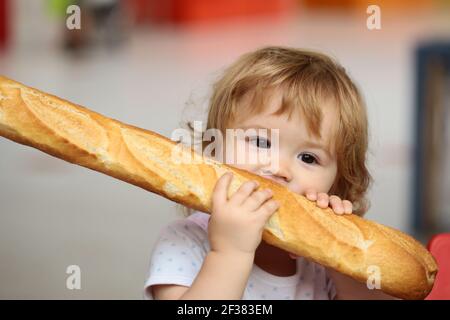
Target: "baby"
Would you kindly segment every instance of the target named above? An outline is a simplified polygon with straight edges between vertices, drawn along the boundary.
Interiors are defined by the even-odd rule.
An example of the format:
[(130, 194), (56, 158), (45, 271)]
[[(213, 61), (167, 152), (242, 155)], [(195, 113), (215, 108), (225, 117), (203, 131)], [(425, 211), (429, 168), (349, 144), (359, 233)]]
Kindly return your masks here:
[[(363, 100), (357, 88), (340, 65), (327, 56), (319, 53), (282, 47), (267, 47), (245, 54), (229, 67), (214, 85), (209, 107), (206, 130), (214, 128), (225, 134), (226, 129), (252, 130), (258, 134), (244, 137), (244, 142), (249, 154), (260, 155), (273, 148), (270, 132), (277, 130), (277, 161), (261, 161), (230, 164), (273, 180), (294, 192), (305, 196), (322, 208), (331, 207), (336, 214), (364, 214), (369, 207), (365, 194), (372, 180), (365, 163), (368, 141), (367, 116)], [(144, 294), (147, 299), (370, 299), (390, 298), (379, 290), (369, 290), (367, 286), (339, 273), (270, 245), (261, 240), (265, 224), (278, 207), (270, 190), (259, 190), (256, 181), (245, 182), (231, 197), (226, 196), (233, 174), (227, 173), (217, 181), (213, 194), (211, 216), (201, 212), (193, 212), (186, 218), (176, 220), (163, 229), (152, 253)], [(227, 149), (228, 144), (226, 140), (212, 155), (223, 161), (233, 150)]]

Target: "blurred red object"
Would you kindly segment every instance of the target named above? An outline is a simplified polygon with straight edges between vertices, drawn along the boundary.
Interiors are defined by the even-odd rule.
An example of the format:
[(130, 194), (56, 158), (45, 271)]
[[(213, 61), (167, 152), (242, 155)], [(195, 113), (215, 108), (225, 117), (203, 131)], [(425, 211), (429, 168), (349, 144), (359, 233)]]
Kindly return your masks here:
[(133, 0), (132, 4), (135, 14), (135, 18), (138, 23), (149, 21), (179, 24), (195, 22), (212, 21), (226, 18), (258, 16), (276, 16), (290, 12), (297, 7), (299, 1), (295, 0), (214, 0), (169, 0), (165, 1), (153, 0)]
[(9, 11), (8, 0), (0, 0), (0, 49), (5, 48), (8, 42), (9, 30), (8, 9)]
[(436, 277), (434, 286), (431, 292), (427, 297), (426, 300), (450, 300), (450, 233), (445, 233), (434, 236), (428, 243), (428, 248), (431, 253), (435, 258), (437, 262), (438, 266), (438, 272)]
[(360, 11), (365, 9), (370, 5), (377, 5), (384, 10), (390, 10), (388, 11), (397, 10), (405, 11), (416, 10), (422, 10), (428, 7), (437, 6), (440, 1), (419, 0), (398, 0), (394, 1), (390, 0), (379, 0), (375, 1), (369, 0), (302, 0), (303, 7), (310, 9), (329, 9), (336, 10), (336, 9), (348, 11), (349, 10), (356, 10)]

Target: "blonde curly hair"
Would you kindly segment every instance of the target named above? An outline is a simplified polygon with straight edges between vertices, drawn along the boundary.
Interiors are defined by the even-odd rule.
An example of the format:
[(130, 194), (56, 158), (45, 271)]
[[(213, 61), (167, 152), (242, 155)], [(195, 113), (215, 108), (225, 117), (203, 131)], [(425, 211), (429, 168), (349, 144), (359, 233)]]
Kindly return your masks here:
[[(308, 129), (312, 134), (320, 138), (320, 129), (322, 118), (321, 104), (332, 98), (338, 114), (338, 123), (336, 131), (329, 145), (333, 144), (336, 153), (338, 170), (335, 180), (329, 192), (353, 203), (353, 212), (361, 216), (366, 213), (370, 205), (365, 193), (373, 180), (366, 165), (366, 156), (368, 149), (368, 122), (365, 104), (358, 89), (342, 66), (327, 55), (317, 52), (286, 47), (271, 46), (262, 48), (245, 54), (227, 68), (218, 80), (213, 84), (211, 97), (208, 106), (206, 129), (215, 128), (224, 133), (228, 125), (236, 119), (238, 112), (240, 117), (244, 114), (248, 116), (262, 111), (269, 89), (278, 87), (282, 89), (282, 105), (276, 114), (299, 112), (304, 116)], [(252, 94), (252, 102), (245, 110), (240, 103), (246, 93)], [(183, 212), (186, 216), (192, 213), (191, 209), (183, 207)], [(209, 143), (203, 142), (203, 149)], [(192, 130), (192, 125), (188, 125)]]

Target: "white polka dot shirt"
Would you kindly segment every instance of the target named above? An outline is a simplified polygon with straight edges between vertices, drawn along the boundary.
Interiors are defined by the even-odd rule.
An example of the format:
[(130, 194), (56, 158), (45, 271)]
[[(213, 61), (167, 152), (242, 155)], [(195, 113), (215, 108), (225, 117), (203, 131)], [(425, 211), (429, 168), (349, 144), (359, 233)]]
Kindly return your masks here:
[[(153, 299), (150, 287), (154, 285), (169, 284), (191, 286), (200, 269), (206, 254), (210, 251), (209, 240), (207, 235), (209, 215), (202, 212), (197, 211), (189, 217), (173, 221), (162, 230), (152, 252), (144, 290), (144, 299)], [(336, 292), (334, 285), (327, 275), (323, 266), (299, 257), (297, 261), (297, 270), (295, 275), (284, 277), (276, 276), (265, 271), (254, 264), (242, 300), (266, 299), (309, 300), (326, 300), (335, 298)]]

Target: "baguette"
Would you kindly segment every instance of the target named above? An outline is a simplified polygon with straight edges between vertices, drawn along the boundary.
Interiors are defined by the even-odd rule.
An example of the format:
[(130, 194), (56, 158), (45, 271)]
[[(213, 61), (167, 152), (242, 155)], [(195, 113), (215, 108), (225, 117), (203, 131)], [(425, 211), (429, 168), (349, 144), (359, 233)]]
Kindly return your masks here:
[[(273, 181), (200, 155), (155, 132), (141, 129), (106, 117), (82, 107), (0, 76), (0, 135), (16, 142), (36, 148), (46, 153), (72, 163), (95, 170), (142, 188), (193, 209), (210, 213), (214, 186), (219, 177), (230, 170), (235, 174), (229, 190), (230, 195), (236, 191), (242, 183), (251, 179), (259, 181), (260, 187), (273, 189), (273, 198), (279, 202), (280, 206), (267, 223), (263, 232), (263, 239), (269, 244), (303, 257), (347, 275), (361, 282), (369, 282), (376, 271), (382, 291), (393, 296), (404, 299), (423, 299), (431, 291), (437, 271), (437, 266), (433, 257), (420, 243), (404, 233), (354, 215), (335, 215), (331, 208), (321, 209), (313, 202)], [(193, 164), (177, 163), (171, 159), (175, 150), (182, 156), (188, 156), (194, 159)]]

